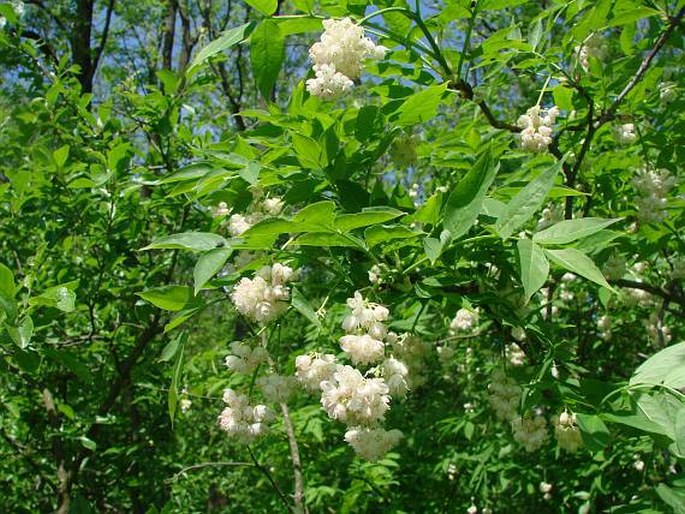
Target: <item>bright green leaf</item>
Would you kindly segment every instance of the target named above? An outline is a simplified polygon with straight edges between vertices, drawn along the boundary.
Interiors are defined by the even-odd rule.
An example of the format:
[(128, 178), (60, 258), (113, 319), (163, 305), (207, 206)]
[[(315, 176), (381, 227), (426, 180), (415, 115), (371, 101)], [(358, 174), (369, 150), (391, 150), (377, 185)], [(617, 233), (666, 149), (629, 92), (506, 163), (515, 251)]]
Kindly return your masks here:
[(563, 249), (545, 249), (544, 251), (548, 258), (560, 266), (567, 270), (577, 274), (610, 290), (613, 290), (604, 277), (601, 272), (594, 263), (588, 256), (574, 248), (567, 248)]
[(229, 246), (212, 250), (202, 255), (198, 260), (194, 269), (194, 294), (196, 295), (202, 288), (217, 272), (221, 270), (233, 251)]
[(534, 242), (529, 239), (520, 239), (517, 243), (521, 272), (521, 280), (524, 287), (525, 295), (525, 303), (529, 300), (533, 294), (539, 290), (545, 283), (549, 274), (549, 264), (542, 249)]
[(155, 240), (147, 246), (141, 249), (141, 251), (156, 249), (179, 249), (195, 251), (208, 251), (220, 247), (228, 246), (227, 240), (223, 237), (217, 234), (201, 232), (185, 232), (171, 235), (159, 238)]
[(611, 219), (593, 218), (579, 218), (581, 219), (564, 220), (544, 230), (533, 235), (533, 239), (537, 244), (547, 245), (566, 244), (593, 234), (620, 220), (620, 218)]
[(254, 76), (257, 87), (267, 101), (272, 100), (272, 93), (282, 66), (285, 55), (285, 40), (277, 23), (270, 19), (265, 19), (257, 27), (251, 37), (250, 48), (250, 57)]

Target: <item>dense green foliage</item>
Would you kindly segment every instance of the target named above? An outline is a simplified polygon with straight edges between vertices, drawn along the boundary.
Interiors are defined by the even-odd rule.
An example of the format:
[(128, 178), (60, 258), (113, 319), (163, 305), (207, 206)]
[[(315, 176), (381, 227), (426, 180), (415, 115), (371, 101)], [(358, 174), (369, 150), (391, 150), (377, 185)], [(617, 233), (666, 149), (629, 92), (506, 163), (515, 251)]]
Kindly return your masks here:
[[(685, 512), (685, 341), (685, 219), (683, 81), (683, 2), (663, 0), (484, 0), (333, 2), (249, 0), (240, 2), (62, 0), (0, 4), (0, 350), (0, 511), (5, 512), (513, 512)], [(383, 332), (385, 356), (405, 360), (411, 372), (405, 400), (394, 393), (382, 427), (404, 433), (395, 447), (374, 462), (363, 459), (345, 442), (346, 426), (322, 408), (321, 391), (301, 388), (280, 406), (265, 397), (261, 379), (271, 374), (294, 377), (301, 354), (330, 354), (368, 375), (381, 376), (380, 358), (359, 365), (341, 340), (349, 311), (345, 301), (356, 293), (388, 309), (387, 328), (401, 335), (398, 344)], [(321, 37), (323, 19), (355, 19), (387, 53), (364, 61), (364, 73), (333, 99), (311, 95), (308, 49)], [(242, 309), (236, 287), (279, 262), (295, 270), (284, 302), (262, 302), (285, 311), (262, 319)], [(276, 413), (266, 433), (243, 444), (217, 424), (227, 387)], [(269, 352), (269, 360), (243, 374), (223, 365), (238, 341)], [(535, 105), (548, 109), (550, 135), (535, 152), (526, 129)], [(555, 435), (566, 411), (582, 441), (575, 452)], [(529, 444), (519, 424), (545, 419), (545, 440)], [(509, 379), (513, 412), (502, 416), (496, 384)]]

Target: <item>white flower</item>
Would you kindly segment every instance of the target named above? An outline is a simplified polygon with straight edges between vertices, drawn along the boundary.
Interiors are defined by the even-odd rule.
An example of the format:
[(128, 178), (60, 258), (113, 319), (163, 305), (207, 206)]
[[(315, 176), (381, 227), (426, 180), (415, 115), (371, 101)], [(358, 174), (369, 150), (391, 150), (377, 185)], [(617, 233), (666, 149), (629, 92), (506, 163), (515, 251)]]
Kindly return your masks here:
[(490, 392), (489, 400), (498, 418), (506, 420), (510, 420), (516, 416), (521, 396), (521, 389), (514, 380), (507, 376), (499, 369), (493, 372), (488, 388)]
[(228, 227), (230, 234), (234, 237), (239, 236), (250, 228), (251, 224), (246, 217), (240, 214), (233, 214), (229, 219), (229, 227)]
[(478, 315), (477, 311), (473, 311), (465, 308), (460, 308), (457, 312), (454, 319), (450, 322), (450, 329), (455, 330), (465, 331), (469, 331), (474, 329), (478, 321)]
[(467, 513), (468, 514), (476, 514), (478, 513), (478, 509), (476, 505), (472, 504), (472, 505), (468, 507), (466, 511)]
[(363, 70), (363, 63), (366, 58), (382, 59), (387, 51), (385, 47), (375, 45), (369, 38), (364, 36), (364, 29), (349, 18), (339, 20), (328, 19), (323, 21), (324, 31), (320, 40), (311, 47), (309, 52), (316, 78), (307, 81), (307, 89), (311, 94), (325, 98), (332, 98), (350, 89), (354, 84), (354, 80), (359, 78)]
[(553, 488), (552, 484), (547, 483), (543, 481), (539, 485), (539, 491), (544, 494), (550, 493)]
[(179, 405), (182, 413), (186, 413), (190, 410), (192, 403), (193, 402), (189, 399), (187, 398), (183, 398), (179, 401)]
[(659, 84), (660, 100), (666, 103), (671, 102), (677, 98), (678, 94), (677, 89), (677, 85), (672, 82), (663, 82)]
[(575, 453), (579, 447), (583, 445), (582, 437), (576, 422), (576, 418), (575, 414), (564, 411), (559, 416), (555, 416), (552, 421), (554, 426), (554, 434), (560, 448), (570, 453)]
[(521, 145), (524, 150), (535, 152), (544, 152), (552, 141), (552, 127), (559, 112), (558, 108), (554, 106), (548, 109), (542, 109), (538, 104), (528, 109), (525, 115), (520, 116), (518, 122), (519, 126), (523, 128), (521, 132)]
[(274, 374), (261, 377), (257, 380), (257, 384), (260, 388), (266, 400), (273, 403), (283, 403), (287, 402), (294, 392), (296, 385), (296, 381), (295, 377), (291, 377)]
[(344, 437), (346, 442), (352, 446), (356, 453), (365, 460), (371, 461), (375, 461), (382, 457), (395, 446), (403, 436), (402, 432), (396, 429), (387, 431), (382, 428), (364, 428), (358, 427), (347, 431)]
[(409, 387), (407, 380), (409, 369), (404, 363), (392, 357), (390, 357), (383, 362), (380, 367), (383, 377), (388, 385), (390, 396), (403, 398), (408, 391)]
[(547, 437), (546, 422), (544, 417), (536, 414), (533, 418), (516, 416), (511, 422), (514, 439), (522, 445), (526, 451), (531, 452), (540, 448), (544, 443)]
[(343, 351), (348, 354), (354, 364), (368, 364), (376, 362), (383, 359), (385, 346), (382, 340), (375, 339), (368, 334), (361, 335), (346, 335), (340, 338), (340, 344)]
[(230, 389), (226, 389), (223, 396), (223, 400), (227, 405), (218, 418), (220, 426), (223, 430), (243, 444), (250, 444), (259, 436), (266, 432), (266, 424), (274, 419), (272, 411), (263, 405), (250, 406), (247, 396), (239, 394)]
[(356, 369), (350, 366), (340, 366), (334, 374), (332, 380), (324, 381), (320, 384), (322, 392), (321, 402), (324, 409), (332, 419), (336, 419), (350, 426), (368, 426), (382, 421), (389, 407), (390, 398), (388, 386), (384, 380), (380, 378), (367, 379)]
[(25, 12), (25, 5), (23, 1), (19, 0), (12, 0), (11, 5), (14, 11), (18, 18), (24, 17), (23, 16)]
[(262, 206), (265, 212), (271, 216), (278, 216), (283, 208), (284, 203), (283, 200), (277, 197), (273, 197), (264, 200)]
[(301, 355), (296, 358), (296, 377), (307, 390), (314, 391), (319, 389), (321, 382), (333, 380), (333, 376), (337, 368), (335, 361), (335, 356), (331, 354), (323, 355)]
[(564, 218), (564, 208), (561, 204), (557, 205), (551, 204), (550, 206), (545, 208), (542, 212), (542, 217), (538, 221), (536, 229), (538, 231), (540, 231), (563, 220)]
[(644, 167), (632, 181), (633, 186), (638, 190), (639, 194), (638, 198), (636, 199), (638, 219), (643, 222), (659, 222), (664, 220), (667, 216), (666, 206), (668, 193), (675, 184), (675, 179), (668, 170), (664, 169), (658, 170), (650, 170)]
[(625, 145), (630, 144), (636, 141), (637, 137), (635, 133), (635, 127), (633, 123), (628, 123), (615, 127), (614, 130), (615, 136), (619, 143)]
[(599, 60), (605, 56), (607, 52), (607, 47), (603, 38), (599, 34), (593, 33), (585, 39), (585, 41), (580, 45), (575, 47), (575, 51), (580, 65), (587, 72), (589, 69), (589, 58), (592, 57)]
[(260, 323), (264, 323), (278, 316), (287, 310), (289, 297), (289, 288), (284, 284), (292, 278), (293, 272), (291, 268), (276, 263), (273, 267), (265, 266), (258, 270), (254, 278), (250, 279), (244, 277), (235, 285), (231, 295), (231, 300), (240, 313)]
[(383, 271), (379, 265), (373, 265), (368, 272), (368, 277), (370, 282), (374, 284), (381, 284), (382, 280), (381, 276)]
[(506, 357), (513, 366), (522, 366), (525, 361), (525, 354), (518, 344), (514, 343), (509, 343), (505, 348), (505, 353)]
[(638, 472), (642, 472), (644, 469), (645, 465), (644, 461), (640, 460), (636, 460), (633, 464), (633, 466)]
[[(230, 212), (230, 211), (226, 202), (220, 202), (214, 210), (213, 212), (213, 216), (216, 217), (222, 217), (227, 216)], [(229, 227), (229, 231), (233, 232), (231, 230)]]
[(347, 305), (353, 312), (343, 320), (342, 327), (347, 333), (353, 333), (364, 329), (377, 338), (383, 338), (387, 332), (382, 322), (388, 318), (390, 312), (384, 306), (369, 302), (363, 298), (359, 292), (355, 292), (354, 297), (347, 299)]
[(256, 369), (260, 364), (265, 363), (268, 359), (268, 352), (262, 346), (256, 346), (254, 349), (247, 344), (242, 342), (237, 341), (230, 344), (232, 354), (227, 356), (225, 360), (225, 365), (232, 371), (239, 373), (250, 373)]
[(5, 17), (4, 16), (0, 16), (0, 30), (4, 29), (4, 28), (6, 25), (7, 21)]

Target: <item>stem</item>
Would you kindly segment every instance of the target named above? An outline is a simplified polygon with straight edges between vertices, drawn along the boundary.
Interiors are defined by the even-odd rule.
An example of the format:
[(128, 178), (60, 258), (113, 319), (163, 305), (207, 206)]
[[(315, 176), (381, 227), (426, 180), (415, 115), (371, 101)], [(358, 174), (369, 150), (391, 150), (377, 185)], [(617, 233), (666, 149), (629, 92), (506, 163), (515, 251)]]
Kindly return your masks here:
[(271, 475), (267, 468), (263, 467), (257, 460), (249, 446), (247, 446), (247, 450), (254, 465), (257, 469), (265, 475), (283, 503), (286, 507), (288, 511), (293, 511), (293, 508), (290, 504), (286, 496), (275, 481)]
[(471, 36), (477, 14), (477, 7), (478, 5), (477, 2), (473, 9), (471, 18), (470, 18), (469, 22), (465, 36), (464, 43), (460, 56), (457, 67), (457, 74), (459, 78), (463, 78), (462, 75), (462, 68), (465, 58), (466, 54), (469, 49)]
[(294, 481), (294, 495), (295, 511), (299, 514), (308, 513), (304, 501), (304, 485), (300, 455), (293, 424), (289, 414), (288, 406), (284, 403), (280, 403), (280, 407), (283, 415), (285, 428), (291, 453), (291, 459), (293, 467)]
[(369, 20), (375, 17), (383, 14), (387, 12), (400, 12), (408, 17), (408, 18), (413, 19), (412, 13), (404, 7), (393, 6), (395, 7), (390, 7), (381, 9), (373, 12), (368, 15), (360, 20), (357, 24), (361, 26), (365, 24)]

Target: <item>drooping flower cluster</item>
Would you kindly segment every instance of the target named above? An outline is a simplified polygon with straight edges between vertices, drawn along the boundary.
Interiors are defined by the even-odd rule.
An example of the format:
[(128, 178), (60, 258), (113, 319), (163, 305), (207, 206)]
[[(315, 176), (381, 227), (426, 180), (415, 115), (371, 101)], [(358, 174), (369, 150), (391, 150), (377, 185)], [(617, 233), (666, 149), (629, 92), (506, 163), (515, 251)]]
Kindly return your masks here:
[(232, 437), (244, 444), (251, 444), (258, 437), (264, 434), (267, 428), (267, 423), (273, 420), (273, 413), (267, 406), (263, 405), (250, 406), (248, 396), (237, 393), (231, 389), (225, 389), (223, 396), (223, 400), (227, 405), (221, 413), (218, 419), (220, 427), (224, 430)]
[(457, 312), (450, 324), (450, 329), (453, 331), (472, 331), (476, 326), (478, 322), (478, 312), (476, 311), (465, 308), (460, 308)]
[(296, 376), (300, 383), (308, 390), (313, 392), (319, 390), (321, 382), (332, 380), (337, 367), (335, 360), (335, 356), (331, 354), (323, 355), (301, 355), (296, 358)]
[(344, 438), (346, 442), (352, 446), (356, 453), (363, 458), (370, 461), (376, 461), (397, 445), (399, 441), (403, 436), (402, 432), (396, 429), (388, 430), (381, 428), (357, 428), (346, 431)]
[(261, 390), (264, 397), (268, 402), (277, 403), (284, 403), (288, 401), (295, 391), (297, 385), (297, 381), (295, 377), (278, 375), (278, 374), (268, 374), (257, 379), (257, 385)]
[(545, 152), (552, 141), (552, 127), (559, 113), (559, 109), (555, 106), (547, 109), (542, 109), (538, 104), (528, 109), (525, 115), (519, 116), (518, 125), (523, 129), (520, 134), (521, 138), (521, 145), (524, 150), (535, 152)]
[[(278, 216), (283, 209), (284, 203), (279, 197), (262, 198), (263, 192), (258, 189), (253, 189), (253, 201), (250, 212), (245, 214), (234, 214), (230, 216), (228, 228), (229, 232), (233, 237), (237, 237), (241, 235), (254, 225), (265, 218)], [(215, 212), (215, 216), (227, 214), (227, 205), (223, 202), (219, 204), (219, 208)]]
[(505, 348), (505, 354), (507, 359), (511, 364), (511, 365), (516, 367), (524, 365), (526, 355), (519, 345), (515, 343), (509, 343)]
[(544, 481), (539, 484), (539, 490), (543, 495), (543, 499), (547, 501), (549, 501), (552, 497), (551, 492), (553, 488), (553, 485)]
[(364, 36), (364, 29), (349, 18), (344, 18), (340, 20), (329, 19), (323, 21), (324, 31), (319, 42), (315, 43), (310, 49), (309, 54), (312, 61), (315, 78), (307, 80), (306, 85), (308, 93), (327, 99), (335, 97), (353, 87), (353, 81), (361, 76), (364, 60), (368, 58), (381, 59), (385, 56), (387, 49), (382, 46), (374, 44), (369, 38)]
[(497, 369), (493, 373), (488, 388), (490, 392), (489, 400), (498, 418), (505, 420), (512, 420), (516, 415), (520, 401), (522, 390), (513, 379), (505, 375), (502, 370)]
[(347, 304), (352, 312), (344, 320), (342, 326), (347, 334), (340, 338), (340, 344), (342, 349), (350, 358), (354, 364), (372, 364), (380, 361), (384, 358), (385, 346), (384, 340), (388, 334), (387, 329), (383, 323), (389, 315), (388, 309), (383, 306), (366, 301), (359, 292), (355, 292), (354, 297), (347, 300)]
[[(398, 336), (393, 332), (387, 332), (386, 341), (391, 347), (393, 356), (404, 364), (408, 370), (405, 379), (408, 387), (412, 388), (416, 388), (423, 384), (426, 379), (425, 374), (426, 360), (431, 350), (431, 345), (424, 341), (419, 337), (415, 335), (406, 333)], [(386, 380), (390, 380), (385, 374)]]
[(544, 443), (547, 437), (546, 422), (545, 418), (539, 414), (532, 417), (528, 416), (523, 417), (519, 416), (515, 417), (511, 422), (514, 439), (522, 445), (526, 451), (531, 452), (540, 448)]
[(554, 432), (555, 436), (560, 448), (570, 453), (575, 453), (579, 447), (583, 445), (582, 437), (576, 421), (576, 415), (573, 413), (570, 414), (564, 410), (560, 415), (553, 418)]
[(675, 179), (667, 169), (654, 170), (643, 168), (633, 180), (633, 186), (638, 190), (639, 195), (636, 201), (638, 219), (643, 222), (659, 222), (664, 220), (667, 216), (666, 206), (668, 193), (675, 184)]
[(277, 317), (287, 309), (289, 297), (289, 289), (286, 285), (293, 277), (293, 270), (289, 267), (276, 262), (273, 266), (264, 266), (256, 273), (253, 279), (243, 278), (235, 286), (231, 294), (231, 300), (238, 311), (245, 316), (259, 323), (265, 323)]
[(614, 133), (616, 138), (619, 143), (625, 145), (630, 144), (636, 141), (637, 137), (635, 131), (635, 127), (633, 123), (627, 123), (614, 127)]
[(259, 365), (268, 361), (268, 352), (261, 346), (252, 347), (244, 342), (237, 341), (230, 344), (230, 348), (232, 353), (225, 358), (225, 365), (232, 371), (238, 373), (250, 373), (256, 369)]
[(597, 59), (601, 59), (607, 54), (607, 45), (603, 38), (599, 34), (593, 33), (586, 38), (582, 45), (576, 46), (575, 50), (579, 63), (585, 72), (589, 71), (590, 57)]
[(365, 378), (359, 370), (348, 365), (338, 367), (331, 380), (321, 382), (320, 386), (322, 391), (321, 404), (330, 417), (351, 426), (368, 426), (382, 422), (390, 404), (389, 388), (384, 379), (380, 378)]

